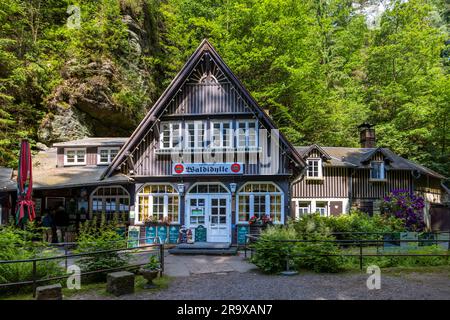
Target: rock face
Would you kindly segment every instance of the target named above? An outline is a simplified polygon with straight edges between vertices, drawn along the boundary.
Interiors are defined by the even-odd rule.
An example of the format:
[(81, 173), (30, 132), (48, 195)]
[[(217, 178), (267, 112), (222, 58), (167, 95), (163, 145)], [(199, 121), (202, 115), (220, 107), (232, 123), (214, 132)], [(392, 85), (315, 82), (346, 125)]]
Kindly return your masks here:
[(135, 274), (125, 271), (121, 271), (107, 274), (107, 284), (106, 291), (117, 296), (134, 293), (134, 284)]
[[(146, 8), (137, 13), (124, 5), (121, 19), (128, 32), (128, 38), (129, 48), (118, 52), (110, 53), (84, 58), (73, 58), (67, 61), (61, 71), (62, 81), (46, 99), (46, 104), (49, 111), (44, 117), (38, 130), (38, 140), (48, 146), (55, 142), (65, 141), (92, 136), (128, 136), (132, 132), (144, 115), (146, 110), (151, 104), (151, 96), (155, 94), (156, 90), (154, 83), (155, 76), (149, 73), (149, 68), (141, 59), (147, 55), (152, 56), (156, 41), (152, 35), (154, 26)], [(148, 6), (145, 0), (142, 5)]]

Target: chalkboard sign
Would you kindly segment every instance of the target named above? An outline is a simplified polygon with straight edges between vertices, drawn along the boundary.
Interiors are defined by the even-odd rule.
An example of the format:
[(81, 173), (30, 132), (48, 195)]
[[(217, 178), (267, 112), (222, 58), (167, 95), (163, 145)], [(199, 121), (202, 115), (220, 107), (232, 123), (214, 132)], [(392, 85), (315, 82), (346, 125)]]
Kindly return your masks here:
[(119, 227), (116, 229), (117, 235), (118, 233), (120, 237), (125, 238), (125, 234), (126, 228), (124, 227)]
[(160, 239), (162, 243), (166, 243), (167, 241), (167, 235), (168, 237), (167, 231), (167, 227), (165, 226), (159, 226), (157, 229), (157, 235)]
[(401, 245), (400, 246), (402, 250), (413, 250), (417, 249), (418, 245), (418, 243), (417, 242), (413, 242), (410, 240), (418, 240), (418, 236), (417, 232), (401, 232), (400, 235), (400, 240), (408, 240), (408, 242), (401, 241)]
[(207, 236), (206, 229), (203, 225), (199, 225), (195, 230), (195, 242), (206, 242), (207, 240)]
[(175, 226), (173, 225), (169, 227), (169, 243), (174, 244), (178, 242), (179, 230), (179, 226)]
[(243, 245), (246, 243), (246, 236), (249, 232), (249, 228), (248, 226), (244, 226), (240, 225), (242, 226), (237, 226), (237, 240), (238, 244)]
[(139, 247), (140, 229), (140, 227), (134, 226), (129, 226), (128, 233), (128, 240), (127, 244), (128, 248), (134, 248)]
[(156, 227), (154, 226), (147, 226), (145, 229), (145, 234), (146, 241), (145, 239), (146, 244), (150, 244), (154, 243), (154, 239), (156, 236)]

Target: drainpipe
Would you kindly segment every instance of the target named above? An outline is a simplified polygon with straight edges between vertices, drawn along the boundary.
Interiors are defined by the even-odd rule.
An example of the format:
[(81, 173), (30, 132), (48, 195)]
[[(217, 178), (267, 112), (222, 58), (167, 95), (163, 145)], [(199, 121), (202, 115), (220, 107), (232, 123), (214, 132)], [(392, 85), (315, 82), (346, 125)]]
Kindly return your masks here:
[(350, 169), (349, 182), (348, 190), (349, 205), (348, 203), (349, 208), (348, 212), (350, 212), (352, 207), (353, 199), (353, 177), (355, 173), (355, 171), (354, 169)]

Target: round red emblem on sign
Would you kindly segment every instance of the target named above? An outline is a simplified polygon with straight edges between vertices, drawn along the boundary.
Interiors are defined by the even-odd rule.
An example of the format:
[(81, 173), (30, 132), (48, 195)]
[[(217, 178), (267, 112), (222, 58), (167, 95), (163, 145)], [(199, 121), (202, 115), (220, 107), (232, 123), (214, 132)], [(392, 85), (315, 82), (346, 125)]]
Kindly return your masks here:
[(174, 169), (175, 173), (180, 174), (184, 171), (184, 166), (182, 164), (179, 164), (175, 165)]
[(232, 172), (237, 173), (239, 172), (241, 167), (240, 165), (241, 164), (235, 163), (231, 165), (231, 170)]

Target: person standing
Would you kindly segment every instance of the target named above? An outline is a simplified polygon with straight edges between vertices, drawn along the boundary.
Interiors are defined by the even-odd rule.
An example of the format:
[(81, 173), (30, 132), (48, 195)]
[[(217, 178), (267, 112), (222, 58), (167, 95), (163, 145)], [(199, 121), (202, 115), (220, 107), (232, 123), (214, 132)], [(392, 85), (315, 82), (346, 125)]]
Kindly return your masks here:
[(53, 231), (54, 223), (52, 215), (47, 210), (47, 212), (43, 218), (42, 221), (42, 226), (44, 230), (43, 239), (44, 242), (52, 243), (53, 237)]
[(56, 230), (58, 242), (60, 243), (64, 242), (66, 230), (68, 225), (68, 217), (66, 212), (65, 211), (64, 207), (60, 206), (56, 211), (55, 220)]

